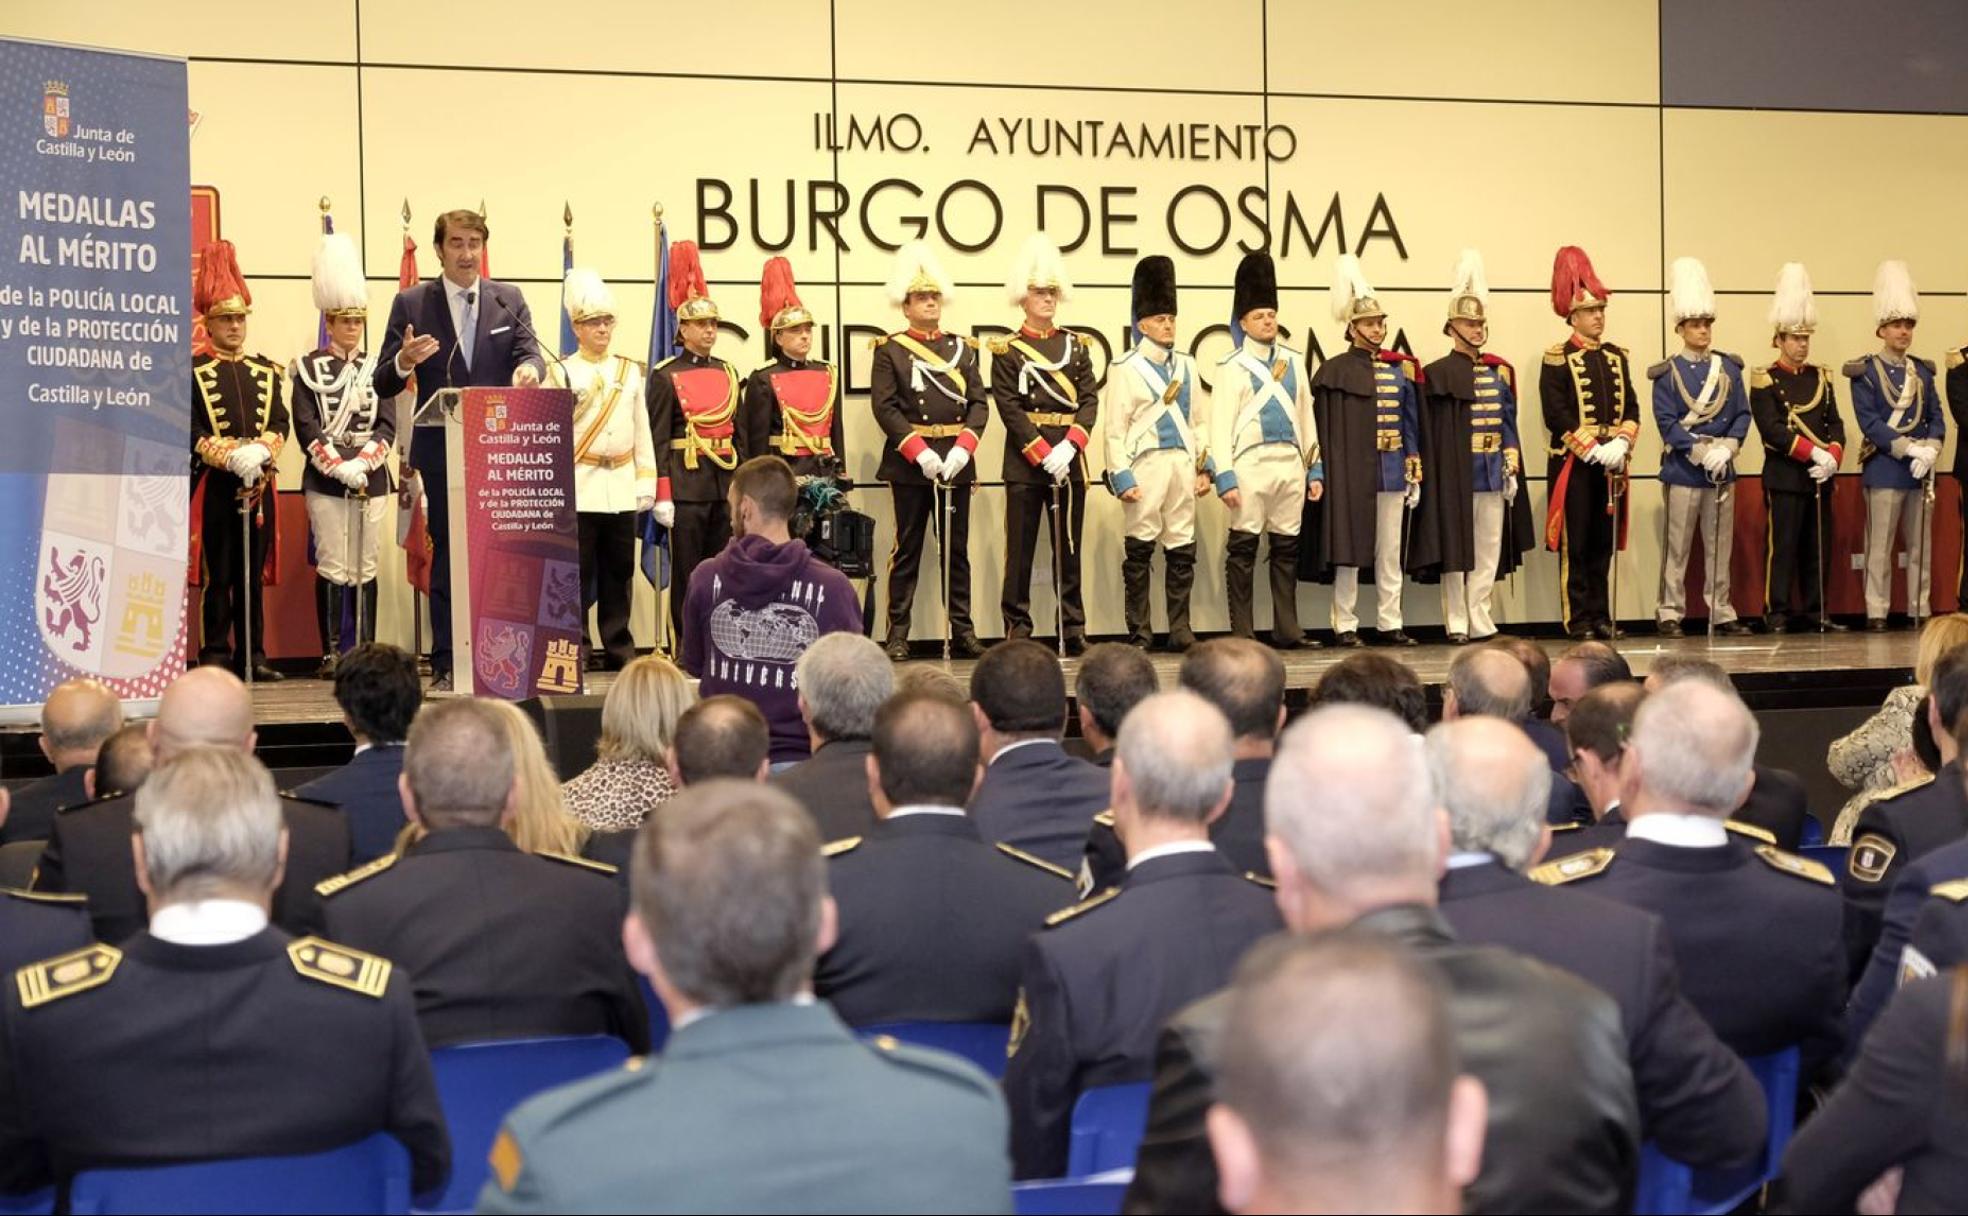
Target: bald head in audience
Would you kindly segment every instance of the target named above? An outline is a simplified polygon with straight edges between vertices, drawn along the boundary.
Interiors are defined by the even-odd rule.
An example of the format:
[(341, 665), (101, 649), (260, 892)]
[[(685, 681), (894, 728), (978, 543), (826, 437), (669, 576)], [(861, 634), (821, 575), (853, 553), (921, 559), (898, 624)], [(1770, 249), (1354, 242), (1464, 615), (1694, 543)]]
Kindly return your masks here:
[(1208, 701), (1226, 716), (1236, 739), (1237, 759), (1268, 757), (1274, 753), (1276, 737), (1284, 723), (1285, 666), (1275, 650), (1251, 638), (1227, 637), (1203, 641), (1186, 652), (1178, 672), (1179, 685)]
[(51, 693), (42, 706), (40, 749), (58, 773), (94, 764), (101, 745), (124, 726), (120, 701), (106, 686), (92, 679), (80, 678), (61, 682)]
[(1742, 804), (1754, 780), (1753, 763), (1760, 730), (1754, 717), (1738, 696), (1700, 680), (1683, 680), (1647, 696), (1636, 713), (1622, 772), (1625, 786), (1634, 791), (1632, 805), (1625, 809), (1629, 820), (1648, 813), (1679, 813), (1725, 820)]
[(1509, 723), (1520, 723), (1529, 717), (1532, 705), (1531, 675), (1517, 657), (1499, 648), (1485, 647), (1461, 652), (1451, 664), (1444, 694), (1443, 721), (1472, 717), (1497, 718)]
[(728, 693), (702, 699), (680, 714), (668, 752), (669, 770), (678, 787), (719, 778), (763, 781), (769, 771), (770, 733), (764, 716), (754, 702)]
[(184, 673), (166, 689), (160, 701), (158, 713), (149, 726), (149, 736), (156, 762), (163, 765), (185, 747), (201, 745), (228, 747), (251, 753), (256, 741), (251, 697), (244, 683), (221, 667), (206, 665)]
[(1425, 750), (1430, 773), (1449, 819), (1452, 849), (1459, 854), (1490, 854), (1511, 870), (1524, 871), (1541, 859), (1551, 840), (1545, 814), (1553, 774), (1541, 750), (1516, 726), (1498, 717), (1469, 717), (1442, 723), (1426, 735)]
[(1111, 783), (1115, 830), (1131, 859), (1150, 848), (1182, 841), (1208, 841), (1208, 825), (1223, 813), (1232, 795), (1233, 742), (1229, 723), (1219, 710), (1192, 692), (1180, 690), (1155, 694), (1142, 700), (1123, 722), (1117, 744)]

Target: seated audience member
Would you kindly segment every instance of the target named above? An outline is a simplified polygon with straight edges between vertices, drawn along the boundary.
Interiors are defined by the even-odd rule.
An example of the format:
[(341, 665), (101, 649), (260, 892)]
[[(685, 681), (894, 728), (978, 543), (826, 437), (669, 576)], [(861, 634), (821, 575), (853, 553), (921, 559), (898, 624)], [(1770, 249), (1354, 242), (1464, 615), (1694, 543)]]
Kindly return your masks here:
[[(1684, 997), (1666, 927), (1657, 916), (1633, 907), (1533, 881), (1524, 873), (1537, 864), (1550, 829), (1544, 818), (1549, 769), (1536, 745), (1499, 720), (1479, 717), (1446, 722), (1430, 731), (1425, 745), (1430, 774), (1449, 814), (1452, 850), (1439, 888), (1440, 910), (1458, 937), (1468, 942), (1501, 946), (1563, 969), (1594, 985), (1618, 1002), (1642, 1120), (1649, 1141), (1678, 1161), (1695, 1166), (1723, 1166), (1750, 1159), (1765, 1145), (1764, 1098), (1755, 1078)], [(1624, 684), (1598, 689), (1578, 704), (1567, 725), (1577, 724), (1592, 699)]]
[(1553, 858), (1615, 846), (1625, 838), (1627, 821), (1621, 805), (1626, 794), (1622, 766), (1631, 734), (1633, 718), (1646, 695), (1643, 685), (1632, 680), (1606, 684), (1587, 693), (1574, 706), (1563, 727), (1573, 753), (1573, 770), (1594, 819), (1588, 824), (1555, 834), (1549, 854)]
[(99, 751), (95, 765), (85, 775), (85, 788), (90, 799), (105, 798), (120, 793), (135, 793), (155, 764), (148, 723), (133, 723), (125, 726), (106, 740)]
[(341, 657), (334, 672), (334, 695), (343, 715), (343, 723), (355, 740), (355, 754), (346, 766), (297, 788), (298, 795), (340, 807), (350, 824), (353, 861), (359, 865), (390, 852), (405, 822), (398, 787), (404, 738), (421, 705), (422, 691), (414, 657), (392, 645), (370, 642), (356, 646)]
[[(125, 792), (68, 808), (57, 814), (53, 833), (35, 874), (35, 890), (86, 894), (97, 940), (115, 945), (143, 929), (149, 916), (130, 856), (134, 794)], [(163, 766), (187, 746), (225, 746), (250, 757), (256, 738), (251, 697), (243, 683), (220, 666), (203, 666), (184, 673), (166, 689), (147, 731), (156, 765)], [(279, 799), (289, 834), (281, 876), (273, 901), (273, 923), (291, 933), (307, 933), (319, 925), (319, 903), (313, 885), (349, 869), (351, 842), (349, 820), (333, 807), (292, 796)]]
[(597, 833), (638, 828), (655, 806), (675, 793), (667, 766), (667, 757), (678, 719), (695, 698), (687, 679), (668, 659), (656, 654), (631, 659), (622, 669), (604, 698), (596, 761), (562, 786), (567, 813)]
[(680, 715), (667, 762), (675, 785), (681, 787), (721, 778), (764, 782), (769, 772), (769, 730), (767, 721), (751, 701), (728, 694), (701, 699)]
[(1565, 772), (1571, 762), (1563, 728), (1550, 721), (1551, 705), (1549, 691), (1551, 664), (1549, 655), (1541, 645), (1531, 639), (1507, 634), (1501, 634), (1483, 644), (1509, 653), (1524, 665), (1531, 678), (1531, 716), (1521, 725), (1546, 757), (1554, 772)]
[(1897, 992), (1860, 1047), (1855, 1064), (1817, 1112), (1799, 1126), (1785, 1153), (1778, 1189), (1787, 1212), (1959, 1212), (1968, 1193), (1968, 999), (1968, 973), (1957, 970), (1940, 976), (1912, 980)]
[[(290, 836), (270, 774), (241, 747), (178, 744), (135, 796), (135, 835), (123, 841), (151, 910), (150, 927), (116, 946), (96, 945), (22, 969), (0, 1001), (0, 1191), (16, 1193), (59, 1182), (93, 1166), (315, 1153), (388, 1131), (409, 1150), (415, 1193), (427, 1197), (443, 1186), (450, 1165), (449, 1139), (406, 977), (389, 961), (316, 938), (293, 939), (268, 922)], [(233, 681), (231, 674), (210, 666), (199, 671)]]
[[(986, 843), (963, 810), (980, 777), (978, 731), (966, 707), (920, 693), (891, 698), (873, 721), (873, 745), (862, 772), (876, 813), (866, 832), (827, 844), (829, 888), (839, 910), (838, 939), (816, 967), (815, 990), (851, 1025), (908, 1020), (1010, 1023), (1025, 943), (1050, 914), (1073, 902), (1072, 875), (1007, 845)], [(868, 642), (884, 665), (887, 656)]]
[(1075, 711), (1081, 737), (1092, 753), (1092, 763), (1103, 768), (1111, 765), (1116, 737), (1127, 712), (1143, 699), (1159, 690), (1159, 677), (1151, 659), (1139, 649), (1127, 643), (1111, 642), (1094, 645), (1085, 652), (1077, 667), (1074, 688)]
[(1407, 724), (1413, 733), (1420, 734), (1429, 727), (1429, 717), (1425, 691), (1418, 677), (1411, 668), (1391, 657), (1373, 652), (1355, 652), (1325, 671), (1311, 690), (1311, 704), (1316, 707), (1353, 704), (1386, 710)]
[(982, 783), (971, 801), (970, 816), (986, 840), (1011, 844), (1069, 872), (1078, 869), (1094, 816), (1109, 806), (1109, 772), (1067, 753), (1061, 745), (1067, 710), (1064, 676), (1057, 657), (1043, 645), (1026, 638), (995, 644), (978, 662), (971, 675), (970, 692), (987, 767)]
[(1738, 697), (1700, 680), (1682, 680), (1647, 696), (1637, 711), (1622, 774), (1632, 793), (1625, 839), (1614, 849), (1597, 849), (1539, 867), (1531, 876), (1651, 911), (1665, 922), (1687, 997), (1729, 1047), (1747, 1057), (1800, 1046), (1806, 1074), (1836, 1056), (1842, 1041), (1842, 1008), (1846, 992), (1840, 940), (1841, 906), (1832, 874), (1821, 865), (1732, 833), (1723, 825), (1749, 788), (1759, 727)]
[(836, 920), (817, 834), (809, 818), (787, 794), (755, 783), (718, 780), (688, 786), (645, 823), (638, 836), (633, 867), (633, 912), (621, 930), (630, 959), (664, 1001), (676, 1028), (662, 1055), (534, 1097), (509, 1115), (491, 1154), (493, 1173), (479, 1201), (483, 1212), (670, 1211), (1010, 1211), (1004, 1106), (996, 1087), (968, 1063), (885, 1039), (862, 1043), (810, 989), (814, 960), (834, 942)]
[[(1809, 813), (1806, 789), (1800, 777), (1787, 770), (1767, 767), (1759, 763), (1754, 766), (1754, 780), (1748, 797), (1730, 818), (1733, 825), (1755, 827), (1770, 835), (1769, 843), (1786, 850), (1798, 849)], [(1655, 661), (1643, 684), (1650, 694), (1681, 680), (1700, 680), (1738, 696), (1732, 680), (1718, 663), (1691, 656), (1667, 655)]]
[[(1905, 786), (1915, 723), (1927, 715), (1924, 705), (1930, 694), (1935, 666), (1946, 652), (1968, 645), (1968, 613), (1954, 612), (1933, 616), (1920, 631), (1914, 658), (1912, 683), (1891, 689), (1880, 708), (1851, 732), (1829, 744), (1825, 766), (1832, 777), (1854, 793), (1834, 819), (1838, 826), (1848, 826), (1860, 813), (1860, 799)], [(1833, 835), (1831, 843), (1850, 843), (1850, 830)]]
[[(1563, 972), (1497, 947), (1458, 942), (1435, 904), (1450, 833), (1422, 754), (1408, 725), (1380, 709), (1344, 704), (1319, 707), (1283, 734), (1265, 799), (1278, 907), (1292, 932), (1311, 934), (1351, 924), (1407, 944), (1445, 987), (1462, 1069), (1481, 1081), (1488, 1095), (1489, 1117), (1480, 1173), (1464, 1194), (1467, 1210), (1615, 1213), (1629, 1210), (1640, 1143), (1640, 1123), (1618, 1007), (1610, 997)], [(1160, 1036), (1147, 1129), (1125, 1207), (1131, 1212), (1188, 1213), (1209, 1211), (1219, 1186), (1203, 1123), (1220, 1065), (1227, 998), (1219, 992), (1180, 1010)]]
[(1158, 693), (1139, 704), (1122, 725), (1111, 778), (1118, 833), (1129, 854), (1122, 885), (1053, 915), (1027, 945), (1004, 1089), (1011, 1110), (1014, 1172), (1020, 1178), (1052, 1178), (1066, 1173), (1071, 1110), (1081, 1090), (1148, 1079), (1155, 1065), (1155, 1040), (1162, 1021), (1183, 1004), (1224, 985), (1245, 949), (1281, 924), (1266, 887), (1239, 874), (1209, 842), (1208, 824), (1227, 807), (1231, 794), (1232, 737), (1223, 714), (1191, 692)]
[(1614, 647), (1603, 641), (1582, 641), (1567, 649), (1552, 666), (1549, 683), (1552, 707), (1550, 721), (1561, 726), (1579, 699), (1595, 688), (1618, 681), (1629, 681), (1634, 678), (1630, 666)]
[(806, 649), (796, 665), (800, 713), (806, 722), (812, 756), (769, 777), (769, 783), (795, 797), (814, 818), (823, 838), (832, 841), (868, 831), (876, 819), (865, 770), (877, 711), (895, 692), (895, 666), (875, 642), (857, 633), (837, 633), (823, 636)]
[(1453, 1027), (1439, 985), (1410, 952), (1372, 933), (1340, 930), (1310, 938), (1279, 938), (1260, 944), (1241, 965), (1227, 997), (1217, 1099), (1207, 1118), (1224, 1206), (1233, 1212), (1355, 1213), (1372, 1212), (1461, 1213), (1462, 1191), (1479, 1172), (1486, 1114), (1482, 1084), (1460, 1072)]
[(518, 813), (521, 790), (505, 728), (491, 702), (457, 698), (428, 707), (413, 724), (405, 751), (401, 799), (402, 812), (424, 831), (404, 849), (319, 885), (328, 937), (393, 961), (407, 970), (426, 1041), (432, 1045), (562, 1035), (612, 1034), (643, 1052), (649, 1047), (647, 1018), (616, 934), (626, 904), (610, 868), (569, 855), (522, 851), (506, 830)]
[[(1445, 687), (1442, 716), (1445, 722), (1467, 718), (1490, 717), (1520, 728), (1529, 720), (1531, 691), (1529, 673), (1513, 655), (1500, 649), (1483, 647), (1461, 652), (1451, 663)], [(1552, 825), (1567, 825), (1589, 820), (1592, 814), (1583, 794), (1569, 776), (1555, 772), (1549, 785), (1546, 819)]]
[(22, 840), (46, 840), (51, 833), (53, 816), (60, 807), (78, 804), (89, 799), (85, 781), (103, 742), (124, 726), (120, 701), (106, 686), (92, 679), (78, 678), (59, 683), (42, 704), (39, 748), (56, 772), (11, 791), (11, 808), (0, 820), (0, 845)]
[(951, 672), (931, 663), (905, 663), (896, 668), (894, 679), (894, 695), (925, 693), (967, 705), (970, 698), (968, 685)]
[[(1264, 850), (1263, 794), (1277, 735), (1284, 721), (1285, 669), (1275, 649), (1253, 639), (1227, 637), (1203, 641), (1186, 651), (1179, 669), (1178, 684), (1214, 705), (1229, 720), (1233, 733), (1233, 793), (1228, 809), (1210, 825), (1210, 840), (1236, 870), (1268, 879), (1270, 866)], [(1089, 836), (1086, 863), (1088, 893), (1119, 884), (1126, 868), (1126, 854), (1116, 832), (1112, 812), (1102, 812)], [(1117, 644), (1146, 663), (1145, 655), (1131, 646)]]
[(12, 975), (15, 970), (29, 963), (78, 950), (94, 940), (85, 896), (29, 891), (0, 886), (0, 979)]
[(809, 735), (798, 706), (793, 667), (806, 639), (838, 632), (861, 634), (863, 625), (859, 601), (849, 580), (837, 569), (811, 554), (804, 541), (791, 538), (789, 528), (799, 495), (796, 477), (785, 459), (767, 454), (746, 460), (732, 475), (728, 494), (732, 538), (722, 551), (693, 569), (683, 605), (681, 667), (700, 680), (700, 697), (734, 694), (755, 703), (769, 724), (771, 761), (788, 765), (809, 755)]

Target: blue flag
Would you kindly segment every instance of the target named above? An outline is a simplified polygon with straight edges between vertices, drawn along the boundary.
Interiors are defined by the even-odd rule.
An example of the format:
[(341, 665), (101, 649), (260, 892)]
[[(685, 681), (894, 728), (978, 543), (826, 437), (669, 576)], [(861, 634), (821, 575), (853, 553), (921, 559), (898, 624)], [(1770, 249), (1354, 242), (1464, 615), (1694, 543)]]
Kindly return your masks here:
[[(572, 322), (563, 303), (561, 310), (560, 339), (560, 353), (563, 358), (571, 357), (578, 350), (578, 341), (575, 335)], [(563, 247), (563, 285), (569, 271), (573, 268), (573, 248), (571, 231), (564, 236)]]
[(640, 514), (641, 529), (640, 569), (652, 586), (659, 589), (670, 583), (670, 545), (669, 530), (658, 523), (653, 512), (644, 512)]
[(654, 303), (648, 359), (648, 367), (652, 371), (657, 365), (671, 357), (676, 347), (677, 323), (676, 312), (669, 299), (669, 245), (666, 226), (660, 219), (657, 223), (657, 246)]

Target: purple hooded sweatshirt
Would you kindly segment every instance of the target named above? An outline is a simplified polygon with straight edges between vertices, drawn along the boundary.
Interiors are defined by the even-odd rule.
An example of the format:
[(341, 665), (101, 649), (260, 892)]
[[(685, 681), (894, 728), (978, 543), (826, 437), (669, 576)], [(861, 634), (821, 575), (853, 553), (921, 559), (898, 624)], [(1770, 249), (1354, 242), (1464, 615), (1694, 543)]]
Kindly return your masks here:
[(810, 755), (809, 737), (798, 708), (794, 666), (807, 647), (825, 633), (863, 631), (862, 613), (850, 581), (838, 570), (814, 557), (797, 538), (780, 546), (756, 534), (733, 539), (719, 555), (700, 564), (692, 573), (683, 611), (682, 666), (701, 681), (700, 696), (732, 693), (756, 703), (770, 726), (772, 762), (797, 761)]

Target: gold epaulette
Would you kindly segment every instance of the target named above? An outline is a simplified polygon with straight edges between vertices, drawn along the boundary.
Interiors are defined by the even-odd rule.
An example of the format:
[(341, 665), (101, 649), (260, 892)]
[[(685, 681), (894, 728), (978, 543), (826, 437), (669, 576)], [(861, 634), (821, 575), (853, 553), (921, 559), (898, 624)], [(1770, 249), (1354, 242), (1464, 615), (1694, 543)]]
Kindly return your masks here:
[(399, 861), (399, 854), (391, 853), (375, 859), (355, 869), (319, 882), (314, 887), (315, 894), (320, 897), (330, 897), (349, 887), (388, 870)]
[(1096, 824), (1111, 829), (1115, 828), (1116, 820), (1113, 810), (1107, 809), (1096, 814), (1092, 819)]
[(996, 337), (988, 340), (986, 345), (994, 356), (1002, 356), (1010, 351), (1010, 342), (1008, 338)]
[(1968, 356), (1965, 356), (1962, 348), (1956, 348), (1948, 351), (1946, 358), (1946, 367), (1951, 371), (1963, 365), (1964, 361), (1968, 361)]
[(1051, 928), (1064, 923), (1115, 899), (1121, 891), (1118, 887), (1111, 887), (1076, 904), (1053, 913), (1046, 918), (1044, 926)]
[(1555, 833), (1580, 830), (1583, 825), (1575, 821), (1570, 821), (1560, 824), (1554, 824), (1550, 825), (1550, 830)]
[(97, 944), (76, 951), (22, 967), (14, 975), (23, 1010), (32, 1009), (109, 983), (123, 956), (121, 951), (112, 946)]
[(823, 857), (834, 857), (853, 851), (864, 841), (862, 836), (852, 836), (823, 844), (821, 851)]
[(1776, 844), (1776, 838), (1773, 833), (1759, 826), (1745, 822), (1731, 819), (1724, 822), (1725, 828), (1730, 832), (1747, 837), (1772, 846)]
[(384, 995), (392, 968), (389, 960), (310, 936), (297, 939), (288, 944), (287, 953), (295, 971), (304, 978), (378, 999)]
[(647, 362), (625, 355), (618, 355), (617, 357), (622, 359), (627, 363), (633, 366), (646, 374), (648, 367)]
[(1864, 357), (1845, 362), (1842, 367), (1842, 373), (1848, 377), (1855, 378), (1864, 376), (1867, 366), (1867, 361)]
[(1751, 369), (1749, 378), (1752, 389), (1769, 388), (1773, 382), (1769, 370), (1765, 365)]
[(1543, 355), (1543, 361), (1544, 365), (1561, 366), (1566, 362), (1567, 342), (1560, 342), (1546, 349)]
[(1502, 363), (1493, 366), (1492, 370), (1505, 384), (1514, 390), (1514, 384), (1515, 378), (1514, 367), (1506, 363)]
[(1245, 871), (1242, 876), (1247, 881), (1265, 888), (1275, 890), (1277, 886), (1275, 879), (1264, 876), (1252, 871)]
[(1874, 805), (1911, 792), (1932, 783), (1936, 779), (1932, 773), (1919, 776), (1879, 791), (1872, 801)]
[(1828, 868), (1816, 861), (1783, 851), (1770, 844), (1760, 844), (1754, 850), (1756, 856), (1775, 869), (1788, 874), (1825, 885), (1836, 886), (1836, 879)]
[(1075, 876), (1068, 870), (1004, 842), (996, 842), (996, 848), (1009, 857), (1035, 867), (1065, 880), (1072, 881)]
[(872, 351), (877, 349), (890, 340), (888, 335), (875, 335), (869, 339), (869, 349)]
[(1933, 885), (1929, 894), (1957, 904), (1968, 900), (1968, 879), (1957, 879)]
[(963, 336), (960, 340), (972, 350), (976, 351), (980, 349), (980, 343), (974, 336)]
[(655, 370), (661, 370), (681, 357), (675, 354), (664, 359), (655, 365)]
[(579, 856), (555, 852), (539, 851), (536, 856), (606, 875), (615, 875), (619, 873), (619, 867), (611, 863), (600, 861)]
[(1600, 847), (1545, 863), (1534, 868), (1527, 874), (1532, 880), (1545, 885), (1559, 885), (1595, 876), (1605, 871), (1613, 861), (1615, 854), (1612, 848)]
[(37, 891), (8, 887), (0, 887), (0, 895), (29, 902), (67, 906), (82, 908), (86, 906), (87, 894)]

